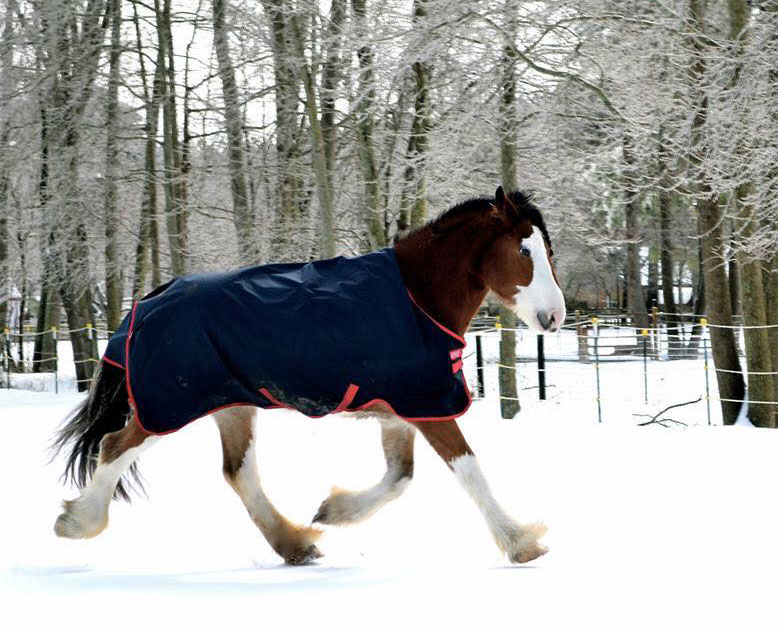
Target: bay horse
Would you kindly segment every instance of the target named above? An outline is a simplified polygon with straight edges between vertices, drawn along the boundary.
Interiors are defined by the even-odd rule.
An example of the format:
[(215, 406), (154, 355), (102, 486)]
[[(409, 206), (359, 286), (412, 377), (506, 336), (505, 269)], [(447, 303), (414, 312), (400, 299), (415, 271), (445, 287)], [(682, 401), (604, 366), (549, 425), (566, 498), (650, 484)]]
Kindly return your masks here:
[[(539, 541), (546, 529), (542, 523), (523, 524), (510, 517), (496, 501), (455, 419), (471, 401), (461, 371), (461, 353), (468, 324), (490, 291), (532, 328), (540, 332), (557, 330), (566, 318), (564, 301), (555, 270), (550, 240), (542, 215), (527, 195), (517, 191), (506, 194), (500, 186), (493, 198), (478, 198), (456, 205), (431, 222), (396, 241), (382, 256), (396, 263), (404, 293), (392, 304), (376, 305), (415, 324), (410, 340), (422, 339), (425, 348), (406, 351), (419, 357), (421, 374), (403, 375), (397, 397), (369, 394), (358, 404), (359, 386), (350, 383), (340, 405), (330, 400), (323, 411), (374, 415), (380, 420), (386, 471), (379, 483), (363, 491), (333, 490), (317, 509), (313, 523), (345, 525), (360, 521), (403, 492), (413, 476), (415, 432), (419, 431), (445, 462), (481, 512), (500, 549), (515, 563), (526, 563), (548, 552)], [(136, 316), (142, 320), (144, 305), (165, 305), (156, 301), (179, 286), (186, 295), (203, 277), (192, 276), (157, 289), (135, 305), (121, 336), (117, 331), (116, 354), (107, 352), (87, 398), (59, 431), (54, 445), (58, 450), (69, 446), (65, 476), (83, 490), (76, 499), (67, 501), (53, 528), (59, 537), (86, 538), (96, 536), (107, 527), (109, 503), (113, 497), (128, 498), (128, 476), (137, 476), (135, 462), (140, 454), (161, 438), (163, 425), (148, 426), (155, 415), (163, 420), (168, 408), (153, 397), (143, 398), (139, 383), (153, 393), (155, 380), (166, 380), (165, 371), (146, 367), (129, 374), (144, 335), (154, 330), (154, 322), (166, 323), (165, 311), (150, 311), (139, 332)], [(315, 544), (322, 530), (292, 523), (275, 509), (261, 487), (255, 455), (255, 419), (257, 407), (280, 407), (286, 402), (312, 416), (317, 409), (301, 406), (302, 399), (282, 399), (290, 393), (270, 386), (271, 377), (259, 394), (256, 383), (235, 385), (234, 370), (228, 380), (209, 389), (207, 371), (194, 390), (185, 378), (165, 384), (160, 401), (176, 387), (188, 388), (191, 404), (177, 426), (211, 412), (219, 429), (223, 452), (223, 474), (272, 548), (290, 565), (306, 564), (322, 556)], [(442, 416), (431, 416), (426, 393), (427, 382), (445, 379), (449, 389)], [(369, 358), (355, 367), (338, 355), (325, 372), (345, 371), (347, 380), (382, 358)], [(306, 370), (298, 344), (281, 350), (293, 373)], [(279, 266), (271, 284), (275, 287), (285, 275), (301, 273), (316, 276), (321, 268)], [(224, 301), (208, 302), (208, 318), (225, 308)], [(360, 262), (361, 257), (321, 262), (326, 267), (344, 261)], [(226, 396), (224, 391), (243, 386), (243, 394)], [(247, 285), (241, 271), (230, 282)], [(193, 337), (203, 325), (194, 314)], [(418, 392), (407, 392), (410, 383), (417, 384)], [(265, 283), (266, 268), (256, 268)], [(214, 409), (215, 402), (224, 400), (226, 404)], [(338, 312), (338, 318), (354, 315)], [(165, 359), (155, 346), (153, 353)]]

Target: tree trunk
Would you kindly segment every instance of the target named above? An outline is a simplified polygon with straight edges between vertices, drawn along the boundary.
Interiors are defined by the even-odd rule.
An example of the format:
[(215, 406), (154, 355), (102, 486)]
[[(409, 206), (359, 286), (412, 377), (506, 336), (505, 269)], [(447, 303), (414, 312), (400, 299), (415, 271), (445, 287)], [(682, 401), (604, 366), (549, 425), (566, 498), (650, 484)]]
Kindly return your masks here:
[(730, 299), (731, 309), (733, 317), (743, 315), (743, 310), (742, 283), (740, 269), (737, 256), (730, 254), (728, 262), (728, 272), (730, 295)]
[[(764, 283), (766, 288), (767, 311), (768, 317), (767, 323), (771, 326), (768, 330), (772, 370), (777, 374), (773, 374), (773, 385), (774, 401), (778, 401), (778, 254), (775, 254), (766, 266)], [(773, 406), (774, 410), (774, 414), (778, 414), (778, 410)], [(778, 426), (778, 419), (776, 423)]]
[[(414, 84), (414, 113), (406, 156), (406, 164), (398, 225), (398, 229), (402, 230), (419, 226), (427, 221), (428, 207), (426, 176), (426, 157), (429, 133), (431, 126), (431, 101), (429, 88), (431, 68), (427, 61), (416, 60), (411, 67)], [(428, 15), (427, 0), (414, 0), (413, 9), (413, 21), (415, 29), (423, 29), (422, 23)]]
[[(506, 191), (511, 192), (517, 188), (517, 141), (518, 125), (515, 101), (516, 88), (515, 67), (517, 57), (515, 46), (517, 31), (517, 8), (515, 0), (505, 0), (506, 36), (501, 59), (501, 84), (499, 108), (501, 174), (502, 184)], [(517, 383), (516, 342), (516, 334), (514, 330), (501, 330), (499, 382), (501, 417), (511, 419), (520, 411)], [(501, 305), (499, 313), (502, 324), (508, 329), (515, 329), (518, 324), (518, 319), (513, 310)]]
[(158, 46), (156, 63), (151, 90), (148, 85), (142, 41), (136, 5), (134, 3), (134, 22), (145, 107), (144, 134), (145, 138), (144, 159), (144, 182), (135, 259), (135, 266), (132, 291), (134, 300), (140, 299), (146, 292), (145, 288), (150, 266), (153, 287), (161, 285), (161, 275), (159, 255), (159, 241), (157, 217), (157, 179), (156, 152), (160, 103), (162, 97), (164, 76), (164, 61), (160, 58), (165, 52)]
[(111, 37), (109, 59), (109, 73), (107, 91), (106, 118), (106, 155), (104, 223), (105, 237), (106, 327), (111, 331), (116, 331), (121, 321), (121, 305), (123, 289), (123, 279), (122, 268), (119, 258), (117, 196), (118, 158), (118, 140), (117, 135), (119, 108), (118, 91), (120, 77), (121, 29), (122, 20), (121, 11), (121, 0), (111, 0)]
[(668, 329), (668, 354), (670, 358), (678, 357), (683, 352), (679, 328), (680, 324), (674, 293), (673, 273), (674, 267), (672, 253), (673, 249), (671, 225), (672, 210), (671, 206), (672, 198), (667, 186), (666, 172), (667, 168), (666, 153), (660, 140), (660, 189), (658, 194), (661, 286), (663, 302), (663, 308)]
[(642, 242), (639, 225), (639, 194), (637, 190), (636, 181), (635, 161), (632, 152), (632, 139), (626, 134), (623, 141), (623, 155), (625, 166), (625, 200), (624, 204), (625, 220), (625, 238), (627, 242), (627, 266), (626, 285), (627, 309), (631, 315), (633, 325), (639, 328), (648, 328), (649, 320), (646, 308), (646, 299), (641, 277), (640, 247)]
[[(7, 150), (9, 146), (10, 134), (10, 114), (2, 118), (0, 134), (0, 150), (4, 150), (4, 155), (0, 159), (0, 335), (5, 330), (7, 319), (7, 313), (11, 303), (7, 301), (10, 296), (11, 284), (8, 260), (9, 242), (8, 218), (10, 214), (9, 199), (9, 184), (11, 165)], [(4, 107), (8, 112), (10, 94), (14, 91), (13, 79), (11, 72), (13, 64), (13, 21), (17, 8), (15, 0), (9, 0), (6, 4), (5, 23), (3, 28), (2, 43), (2, 50), (0, 54), (0, 95)], [(11, 348), (4, 343), (0, 351), (0, 358)]]
[(370, 249), (383, 247), (389, 242), (383, 218), (380, 187), (380, 172), (374, 144), (374, 133), (375, 83), (373, 73), (373, 50), (368, 38), (365, 9), (365, 0), (352, 0), (351, 4), (354, 17), (354, 26), (359, 66), (358, 88), (356, 96), (356, 103), (352, 105), (356, 118), (357, 143), (363, 183), (362, 215), (366, 226)]
[[(56, 286), (54, 255), (54, 241), (53, 228), (49, 225), (48, 218), (44, 217), (43, 226), (44, 234), (40, 241), (40, 254), (42, 265), (40, 280), (40, 297), (36, 319), (36, 334), (33, 353), (33, 372), (44, 372), (53, 369), (56, 352), (56, 342), (50, 333), (51, 328), (59, 325), (60, 311), (59, 295)], [(48, 120), (46, 106), (46, 86), (42, 85), (38, 93), (40, 124), (40, 143), (41, 151), (38, 190), (39, 205), (42, 211), (47, 207), (49, 186), (49, 145)], [(38, 52), (38, 66), (43, 53)], [(43, 70), (39, 66), (39, 73)]]
[[(774, 405), (751, 403), (755, 401), (771, 402), (775, 400), (772, 375), (759, 373), (770, 373), (773, 369), (768, 328), (750, 328), (767, 326), (766, 291), (761, 263), (742, 251), (737, 255), (741, 273), (744, 331), (747, 363), (748, 399), (748, 416), (752, 423), (759, 427), (775, 427)], [(755, 233), (754, 209), (747, 203), (752, 190), (748, 184), (742, 184), (737, 191), (738, 202), (741, 206), (740, 219), (740, 234), (742, 239), (747, 240)]]
[(340, 59), (342, 46), (343, 33), (343, 25), (345, 17), (345, 0), (332, 0), (331, 4), (329, 22), (326, 32), (326, 52), (322, 72), (320, 91), (321, 109), (321, 123), (326, 165), (329, 172), (333, 174), (337, 145), (337, 138), (335, 122), (335, 107), (336, 91), (341, 77), (341, 63)]
[(302, 215), (301, 202), (303, 184), (299, 173), (300, 163), (298, 108), (300, 77), (294, 66), (295, 48), (292, 38), (292, 7), (281, 0), (261, 0), (270, 26), (273, 46), (273, 52), (276, 132), (277, 184), (280, 205), (270, 255), (277, 259), (287, 256)]
[[(705, 0), (690, 0), (692, 41), (694, 49), (690, 75), (697, 93), (698, 101), (692, 122), (692, 149), (689, 155), (689, 164), (695, 170), (700, 237), (702, 248), (705, 297), (709, 322), (713, 325), (732, 326), (729, 286), (722, 255), (723, 245), (721, 223), (721, 211), (717, 193), (712, 190), (705, 169), (705, 146), (704, 131), (708, 113), (708, 102), (706, 80), (706, 59), (707, 44), (705, 38)], [(711, 343), (724, 424), (731, 424), (736, 421), (745, 392), (745, 386), (738, 357), (733, 329), (714, 326), (710, 329)]]
[[(742, 298), (748, 386), (748, 416), (753, 424), (760, 427), (775, 427), (774, 405), (753, 403), (757, 401), (772, 402), (776, 399), (773, 387), (773, 377), (769, 374), (774, 368), (772, 362), (769, 335), (766, 328), (767, 322), (767, 310), (762, 263), (741, 249), (737, 254), (742, 288)], [(733, 87), (737, 85), (742, 63), (743, 46), (748, 37), (748, 26), (749, 4), (746, 0), (728, 0), (730, 23), (730, 41), (734, 46), (738, 60), (732, 82)], [(738, 186), (735, 196), (739, 210), (737, 222), (741, 239), (746, 244), (751, 241), (759, 228), (751, 200), (754, 187), (749, 181)], [(748, 161), (749, 147), (739, 146), (736, 152)]]
[[(778, 400), (778, 252), (775, 252), (765, 264), (765, 277), (764, 282), (766, 290), (768, 324), (772, 327), (768, 330), (770, 342), (772, 367), (774, 372), (773, 379), (773, 385), (775, 400)], [(771, 98), (769, 104), (769, 121), (772, 129), (778, 129), (778, 65), (774, 61), (768, 73)], [(778, 0), (767, 0), (760, 2), (759, 9), (771, 18), (773, 25), (778, 17)], [(778, 166), (774, 163), (769, 179), (773, 183), (772, 196), (776, 196), (776, 183), (778, 183)], [(772, 28), (771, 33), (770, 43), (774, 50), (778, 43), (778, 29)], [(778, 231), (778, 218), (773, 218), (773, 230)], [(778, 407), (773, 406), (775, 414), (778, 415)]]
[(188, 266), (187, 241), (187, 228), (186, 211), (182, 197), (181, 151), (177, 118), (174, 55), (170, 23), (171, 19), (170, 0), (163, 0), (163, 5), (160, 9), (160, 0), (155, 0), (155, 7), (159, 47), (162, 52), (159, 58), (163, 65), (163, 98), (162, 102), (163, 120), (163, 146), (165, 211), (170, 257), (171, 275), (178, 276), (185, 274)]
[(329, 258), (335, 255), (334, 210), (331, 175), (327, 167), (324, 139), (318, 113), (317, 98), (312, 70), (308, 64), (305, 55), (304, 45), (297, 18), (293, 18), (292, 23), (293, 35), (296, 48), (298, 66), (300, 69), (306, 96), (306, 111), (311, 134), (311, 139), (313, 150), (313, 165), (317, 188), (320, 218), (319, 227), (319, 250), (318, 254), (320, 258)]
[[(703, 249), (702, 240), (698, 239), (697, 258), (698, 272), (695, 279), (694, 299), (692, 300), (693, 325), (690, 336), (689, 345), (689, 357), (693, 359), (697, 358), (699, 354), (699, 348), (701, 344), (701, 337), (703, 333), (699, 316), (706, 313), (707, 307), (705, 300), (705, 279), (703, 271)], [(699, 225), (699, 215), (698, 218), (698, 235), (701, 231)]]
[(231, 60), (225, 22), (225, 8), (226, 0), (213, 0), (214, 47), (216, 51), (219, 75), (221, 80), (228, 145), (229, 167), (233, 208), (233, 218), (237, 234), (239, 258), (242, 265), (249, 265), (257, 263), (259, 258), (258, 245), (254, 219), (249, 201), (247, 167), (243, 137), (243, 119), (240, 107), (234, 68)]
[[(46, 90), (42, 90), (43, 124), (46, 148), (44, 189), (42, 213), (50, 250), (45, 253), (44, 265), (49, 265), (47, 282), (53, 280), (53, 287), (58, 288), (68, 319), (79, 391), (87, 389), (97, 360), (96, 338), (86, 328), (86, 324), (94, 324), (88, 242), (83, 210), (79, 204), (78, 175), (78, 150), (79, 132), (97, 71), (105, 27), (111, 19), (111, 6), (106, 7), (105, 0), (90, 0), (84, 9), (68, 4), (40, 5), (38, 17), (42, 31), (40, 40), (47, 49), (40, 57), (45, 65)], [(72, 25), (73, 29), (63, 28), (63, 24)], [(47, 296), (47, 310), (51, 296)]]

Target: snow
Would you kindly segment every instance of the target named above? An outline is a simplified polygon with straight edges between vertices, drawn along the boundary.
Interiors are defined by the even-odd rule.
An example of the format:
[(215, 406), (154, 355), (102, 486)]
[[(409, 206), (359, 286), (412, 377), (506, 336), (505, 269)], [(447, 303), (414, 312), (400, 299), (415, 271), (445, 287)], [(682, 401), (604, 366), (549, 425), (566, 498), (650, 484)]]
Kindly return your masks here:
[[(460, 423), (502, 507), (521, 521), (546, 520), (550, 554), (527, 565), (512, 567), (499, 554), (477, 510), (433, 451), (419, 437), (415, 479), (403, 496), (360, 525), (328, 529), (319, 546), (326, 555), (316, 566), (285, 568), (249, 520), (239, 500), (222, 480), (218, 433), (208, 418), (162, 440), (140, 458), (149, 497), (112, 505), (110, 527), (95, 540), (61, 541), (51, 531), (61, 500), (76, 494), (60, 484), (61, 457), (49, 464), (46, 449), (56, 426), (80, 399), (80, 394), (0, 390), (0, 470), (4, 503), (0, 532), (0, 614), (4, 628), (75, 628), (104, 624), (109, 628), (227, 628), (231, 626), (291, 629), (491, 628), (562, 629), (774, 629), (777, 622), (773, 584), (778, 561), (778, 509), (774, 500), (778, 432), (746, 427), (708, 426), (703, 404), (678, 409), (672, 416), (690, 423), (690, 427), (637, 427), (633, 413), (660, 411), (659, 395), (689, 400), (698, 395), (697, 369), (685, 361), (657, 363), (650, 386), (657, 394), (643, 405), (640, 362), (602, 364), (602, 378), (614, 396), (604, 403), (604, 423), (597, 423), (592, 365), (549, 364), (550, 400), (538, 402), (535, 389), (522, 392), (522, 413), (513, 421), (500, 420), (495, 396), (476, 402)], [(258, 457), (264, 485), (280, 510), (294, 521), (308, 522), (332, 484), (352, 489), (370, 486), (384, 472), (377, 423), (343, 416), (312, 420), (280, 409), (260, 414)], [(534, 368), (521, 371), (526, 388), (533, 383)], [(497, 382), (487, 375), (487, 391)]]

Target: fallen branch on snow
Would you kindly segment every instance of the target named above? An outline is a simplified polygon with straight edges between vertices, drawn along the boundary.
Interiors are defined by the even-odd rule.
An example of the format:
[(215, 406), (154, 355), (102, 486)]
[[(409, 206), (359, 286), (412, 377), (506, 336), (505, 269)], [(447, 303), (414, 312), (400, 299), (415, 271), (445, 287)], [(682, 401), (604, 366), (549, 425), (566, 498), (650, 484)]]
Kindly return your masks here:
[(656, 423), (664, 427), (669, 427), (668, 423), (674, 423), (680, 425), (687, 426), (687, 424), (677, 420), (669, 418), (658, 418), (668, 411), (668, 410), (697, 403), (701, 401), (703, 397), (699, 397), (695, 400), (671, 405), (665, 408), (652, 417), (648, 414), (633, 414), (633, 416), (650, 417), (650, 420), (637, 424), (641, 427)]

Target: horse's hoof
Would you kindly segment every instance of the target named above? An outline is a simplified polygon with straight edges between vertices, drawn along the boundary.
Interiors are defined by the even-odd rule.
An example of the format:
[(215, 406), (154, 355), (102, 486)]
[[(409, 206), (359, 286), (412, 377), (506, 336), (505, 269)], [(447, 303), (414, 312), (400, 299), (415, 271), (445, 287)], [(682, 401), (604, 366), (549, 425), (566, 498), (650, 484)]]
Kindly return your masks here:
[(510, 554), (510, 561), (514, 563), (523, 564), (534, 560), (546, 554), (549, 550), (547, 546), (535, 542), (531, 545)]
[(327, 514), (328, 512), (323, 502), (313, 518), (312, 523), (327, 523)]
[(330, 525), (344, 525), (354, 523), (363, 519), (368, 515), (370, 511), (366, 511), (359, 501), (359, 494), (355, 494), (333, 486), (330, 494), (320, 505), (313, 519), (313, 523), (320, 523)]
[(64, 512), (58, 516), (54, 526), (54, 531), (56, 535), (63, 538), (78, 539), (91, 538), (100, 534), (108, 526), (108, 518), (107, 513), (97, 516), (90, 514), (89, 511), (84, 511), (84, 507), (75, 500), (71, 500), (63, 502)]
[(306, 565), (324, 556), (317, 546), (312, 544), (302, 550), (296, 551), (287, 557), (285, 559), (286, 564), (294, 566)]

